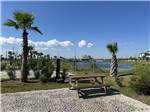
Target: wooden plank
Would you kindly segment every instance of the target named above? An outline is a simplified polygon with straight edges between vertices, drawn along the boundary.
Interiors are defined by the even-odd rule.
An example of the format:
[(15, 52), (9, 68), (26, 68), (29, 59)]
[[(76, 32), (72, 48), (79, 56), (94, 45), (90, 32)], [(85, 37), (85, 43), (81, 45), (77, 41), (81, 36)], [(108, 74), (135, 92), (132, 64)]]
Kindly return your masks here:
[(75, 76), (70, 76), (71, 79), (76, 79), (85, 78), (89, 78), (102, 77), (106, 77), (108, 75), (88, 75), (82, 76), (84, 75), (80, 76), (82, 75), (73, 75)]

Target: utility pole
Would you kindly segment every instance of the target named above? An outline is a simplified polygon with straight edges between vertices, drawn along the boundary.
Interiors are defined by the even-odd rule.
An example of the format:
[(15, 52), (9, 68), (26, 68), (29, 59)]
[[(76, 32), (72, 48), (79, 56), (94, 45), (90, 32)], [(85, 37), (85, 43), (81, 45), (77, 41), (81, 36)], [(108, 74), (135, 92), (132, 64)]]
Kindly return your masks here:
[(76, 71), (76, 48), (74, 48), (74, 71)]
[(7, 50), (6, 52), (6, 61), (7, 59)]
[(94, 72), (94, 59), (92, 59), (93, 69), (93, 74)]

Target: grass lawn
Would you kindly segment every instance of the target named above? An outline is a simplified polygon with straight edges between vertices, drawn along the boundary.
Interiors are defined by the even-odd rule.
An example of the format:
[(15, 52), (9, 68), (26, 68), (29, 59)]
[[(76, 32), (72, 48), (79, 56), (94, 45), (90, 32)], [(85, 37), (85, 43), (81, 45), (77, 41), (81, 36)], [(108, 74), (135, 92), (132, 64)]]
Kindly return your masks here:
[[(26, 91), (41, 90), (55, 89), (62, 88), (69, 88), (69, 84), (67, 83), (58, 82), (54, 82), (42, 83), (36, 80), (32, 80), (34, 79), (30, 80), (31, 81), (33, 82), (26, 83), (22, 83), (18, 80), (5, 80), (1, 82), (1, 93), (9, 93), (22, 92)], [(92, 84), (87, 83), (83, 82), (85, 83), (79, 83), (80, 87), (83, 87), (91, 85)]]
[(63, 88), (68, 87), (68, 83), (60, 83), (52, 82), (46, 83), (34, 82), (26, 83), (22, 83), (18, 81), (2, 81), (1, 84), (1, 93), (8, 93), (21, 92), (26, 91), (41, 90), (46, 90), (50, 89)]

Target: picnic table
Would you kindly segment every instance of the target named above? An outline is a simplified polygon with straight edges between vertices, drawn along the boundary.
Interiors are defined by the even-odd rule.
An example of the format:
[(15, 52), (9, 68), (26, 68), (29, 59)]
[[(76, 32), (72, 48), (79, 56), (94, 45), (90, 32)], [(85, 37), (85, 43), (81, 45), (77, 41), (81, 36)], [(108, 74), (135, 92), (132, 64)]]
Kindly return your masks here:
[[(74, 89), (78, 89), (76, 90), (82, 89), (78, 86), (78, 82), (81, 81), (88, 81), (93, 85), (90, 87), (98, 87), (103, 88), (106, 94), (107, 94), (107, 89), (109, 86), (105, 84), (104, 78), (109, 74), (101, 74), (99, 75), (78, 75), (70, 76), (69, 79), (69, 89), (73, 90)], [(100, 79), (102, 80), (99, 80)], [(99, 85), (96, 85), (97, 84)]]

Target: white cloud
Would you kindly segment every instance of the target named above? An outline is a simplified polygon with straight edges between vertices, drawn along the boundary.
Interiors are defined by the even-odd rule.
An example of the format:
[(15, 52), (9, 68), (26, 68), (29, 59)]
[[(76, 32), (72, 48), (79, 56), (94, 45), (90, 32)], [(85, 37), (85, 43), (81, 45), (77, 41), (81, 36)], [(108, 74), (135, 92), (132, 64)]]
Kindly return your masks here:
[[(28, 43), (35, 46), (36, 47), (44, 47), (42, 48), (51, 47), (66, 47), (73, 46), (73, 43), (70, 41), (59, 41), (55, 39), (51, 39), (53, 40), (43, 41), (36, 41), (28, 40)], [(10, 38), (1, 37), (0, 40), (0, 45), (9, 44), (16, 44), (14, 45), (21, 44), (22, 43), (22, 39), (21, 38), (9, 37)]]
[(85, 45), (87, 44), (85, 40), (82, 40), (78, 42), (78, 46), (81, 47), (87, 46)]
[(87, 46), (89, 48), (93, 46), (93, 44), (92, 43), (88, 43)]
[(13, 37), (6, 38), (4, 37), (0, 37), (0, 45), (7, 44), (20, 44), (22, 41), (22, 39)]
[(93, 46), (93, 44), (92, 43), (88, 43), (84, 40), (82, 40), (78, 42), (78, 46), (81, 47), (88, 47), (89, 48)]
[[(68, 41), (59, 41), (56, 39), (50, 39), (52, 40), (44, 41), (36, 41), (28, 40), (28, 43), (31, 45), (35, 46), (36, 48), (40, 48), (45, 50), (49, 48), (62, 47), (69, 47), (74, 45), (72, 42), (67, 40)], [(10, 44), (15, 45), (21, 45), (22, 43), (22, 38), (8, 37), (9, 38), (4, 37), (0, 37), (0, 45)], [(82, 40), (78, 42), (78, 46), (81, 47), (87, 47), (89, 48), (93, 46), (93, 44), (89, 42), (89, 43), (84, 40)]]

